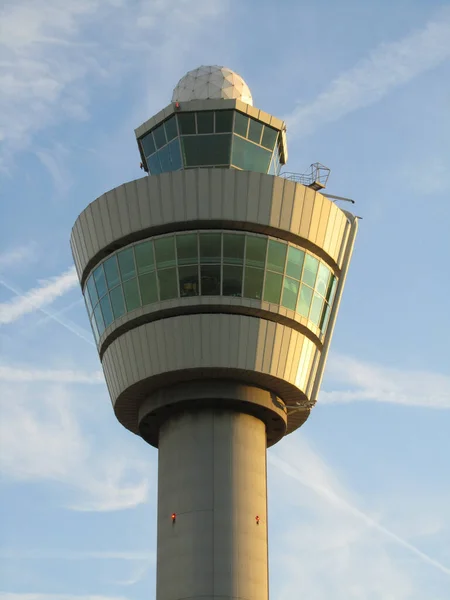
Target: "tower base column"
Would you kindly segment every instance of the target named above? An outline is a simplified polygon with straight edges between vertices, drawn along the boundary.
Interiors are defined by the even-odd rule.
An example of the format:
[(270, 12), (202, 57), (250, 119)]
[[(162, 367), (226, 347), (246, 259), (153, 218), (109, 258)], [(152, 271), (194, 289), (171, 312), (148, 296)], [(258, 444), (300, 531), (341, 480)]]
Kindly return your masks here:
[(267, 500), (266, 485), (266, 427), (263, 421), (252, 415), (218, 407), (186, 410), (170, 417), (161, 427), (159, 436), (157, 575), (157, 589), (156, 600), (268, 600)]

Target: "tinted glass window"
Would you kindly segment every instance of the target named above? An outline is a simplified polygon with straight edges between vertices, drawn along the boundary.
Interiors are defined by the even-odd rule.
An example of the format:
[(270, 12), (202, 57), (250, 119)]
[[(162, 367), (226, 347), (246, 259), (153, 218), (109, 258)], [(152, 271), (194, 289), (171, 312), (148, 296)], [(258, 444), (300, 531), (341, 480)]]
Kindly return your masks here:
[(278, 273), (267, 272), (266, 274), (264, 290), (264, 295), (263, 299), (268, 302), (279, 304), (280, 302), (281, 291), (283, 280), (283, 276)]
[(198, 243), (197, 234), (188, 234), (184, 235), (180, 235), (176, 237), (177, 255), (178, 265), (183, 265), (197, 263), (198, 261)]
[(158, 153), (160, 161), (161, 167), (161, 171), (164, 172), (168, 172), (172, 170), (172, 163), (171, 165), (169, 146), (165, 146), (165, 147), (161, 149)]
[(200, 237), (200, 259), (201, 263), (220, 263), (221, 258), (221, 233), (201, 233), (199, 237)]
[(266, 255), (267, 239), (261, 237), (247, 236), (246, 251), (246, 265), (254, 267), (259, 267), (264, 268)]
[(220, 272), (221, 268), (220, 265), (201, 265), (201, 295), (220, 295)]
[(156, 263), (158, 268), (165, 268), (170, 267), (175, 265), (175, 254), (174, 237), (168, 237), (166, 238), (161, 238), (154, 241), (155, 247)]
[(104, 333), (105, 327), (101, 310), (100, 304), (98, 304), (95, 309), (94, 311), (94, 315), (97, 327), (97, 332), (98, 330), (99, 337)]
[(233, 136), (232, 164), (241, 169), (258, 172), (267, 173), (268, 171), (271, 155), (270, 151), (263, 148), (236, 136)]
[(146, 305), (154, 303), (158, 301), (158, 294), (156, 280), (156, 274), (153, 270), (153, 272), (144, 274), (139, 277), (139, 283), (142, 302), (142, 305)]
[(215, 129), (216, 133), (231, 132), (232, 128), (233, 116), (233, 111), (217, 111), (215, 114)]
[(248, 139), (255, 142), (259, 144), (261, 139), (263, 124), (253, 119), (250, 119), (250, 123), (248, 135)]
[(103, 264), (105, 272), (108, 288), (111, 289), (118, 285), (120, 281), (118, 269), (116, 256), (112, 256), (107, 260)]
[(328, 283), (330, 274), (329, 270), (322, 262), (319, 267), (317, 276), (316, 285), (316, 289), (321, 295), (325, 297), (328, 287)]
[(160, 299), (161, 301), (178, 297), (178, 293), (177, 274), (175, 268), (170, 268), (158, 272), (159, 287), (160, 293)]
[(332, 275), (329, 282), (326, 296), (326, 300), (331, 304), (333, 302), (337, 281), (337, 279)]
[(244, 235), (228, 234), (223, 234), (223, 259), (224, 263), (242, 265), (244, 257), (245, 237)]
[(107, 289), (106, 285), (106, 281), (104, 272), (102, 264), (94, 271), (93, 275), (96, 285), (97, 291), (99, 298), (100, 298), (106, 294)]
[(195, 117), (195, 113), (179, 113), (177, 117), (180, 130), (181, 134), (195, 134), (196, 132)]
[(283, 273), (284, 271), (287, 247), (285, 243), (278, 242), (273, 240), (269, 240), (267, 266), (268, 269), (276, 272)]
[(211, 111), (206, 111), (202, 112), (197, 112), (197, 130), (199, 134), (210, 133), (214, 133), (214, 113)]
[(164, 125), (167, 140), (169, 141), (173, 139), (178, 136), (176, 120), (175, 116), (173, 116), (165, 122)]
[(242, 297), (242, 283), (243, 269), (241, 266), (223, 265), (223, 290), (222, 292), (224, 296)]
[(286, 270), (287, 275), (296, 279), (300, 279), (304, 260), (305, 253), (297, 248), (290, 246), (288, 252), (288, 256)]
[(179, 279), (180, 297), (195, 296), (199, 294), (199, 283), (198, 266), (196, 265), (189, 266), (179, 267)]
[(135, 246), (135, 254), (138, 274), (142, 274), (150, 272), (154, 270), (154, 260), (153, 243), (150, 241), (146, 241), (148, 242), (141, 243)]
[(297, 310), (298, 313), (305, 317), (308, 317), (310, 305), (312, 300), (313, 290), (305, 285), (301, 285), (300, 293), (298, 301)]
[(318, 325), (320, 320), (321, 315), (324, 301), (317, 293), (315, 293), (313, 299), (310, 313), (309, 318), (314, 324)]
[(116, 319), (123, 315), (126, 311), (125, 310), (125, 306), (123, 294), (121, 285), (113, 289), (110, 293), (110, 297), (114, 318)]
[(200, 135), (189, 137), (183, 137), (182, 142), (183, 154), (185, 166), (190, 167), (209, 165), (230, 164), (231, 135), (224, 134), (217, 135)]
[(90, 314), (91, 316), (93, 307), (92, 306), (87, 288), (84, 293), (84, 297), (86, 305), (88, 312), (89, 316)]
[(319, 263), (317, 259), (307, 253), (305, 261), (305, 266), (303, 274), (303, 282), (313, 287), (314, 287)]
[(132, 279), (124, 282), (123, 287), (127, 311), (131, 311), (134, 310), (140, 306), (140, 299), (137, 281), (136, 279)]
[(167, 142), (164, 127), (163, 125), (159, 125), (154, 131), (153, 129), (153, 134), (155, 142), (156, 148), (158, 149), (165, 145)]
[(96, 343), (100, 342), (99, 341), (99, 334), (97, 326), (94, 315), (92, 315), (91, 320), (91, 325)]
[(247, 134), (249, 118), (245, 115), (239, 112), (235, 112), (235, 117), (234, 132), (240, 135), (240, 136), (247, 137)]
[(96, 304), (98, 300), (98, 296), (93, 277), (92, 276), (88, 278), (87, 285), (87, 290), (89, 294), (92, 307)]
[(322, 313), (320, 321), (319, 326), (322, 332), (324, 332), (328, 324), (329, 318), (331, 313), (331, 309), (329, 305), (325, 304)]
[(150, 133), (140, 140), (142, 141), (141, 142), (143, 150), (145, 156), (149, 156), (149, 155), (154, 153), (156, 149), (152, 134), (153, 133)]
[(155, 153), (147, 159), (148, 167), (152, 175), (157, 175), (161, 173), (161, 167), (158, 155), (159, 154)]
[(101, 299), (100, 304), (101, 308), (105, 326), (105, 328), (109, 326), (112, 323), (113, 319), (113, 314), (111, 308), (109, 296), (105, 296)]
[(265, 125), (261, 143), (261, 144), (267, 148), (271, 150), (273, 150), (277, 138), (278, 132), (278, 131), (270, 127), (266, 126)]
[(245, 269), (244, 290), (244, 297), (257, 299), (261, 299), (262, 295), (262, 291), (264, 274), (264, 270), (250, 267), (247, 266)]
[(182, 163), (180, 147), (180, 143), (178, 139), (174, 139), (168, 146), (170, 154), (172, 168), (173, 172), (182, 168)]
[(282, 305), (287, 308), (292, 310), (296, 309), (298, 289), (299, 285), (298, 281), (285, 277), (284, 282), (283, 292), (282, 299)]
[(122, 281), (125, 281), (133, 277), (136, 275), (134, 259), (133, 248), (129, 248), (118, 253), (118, 260)]

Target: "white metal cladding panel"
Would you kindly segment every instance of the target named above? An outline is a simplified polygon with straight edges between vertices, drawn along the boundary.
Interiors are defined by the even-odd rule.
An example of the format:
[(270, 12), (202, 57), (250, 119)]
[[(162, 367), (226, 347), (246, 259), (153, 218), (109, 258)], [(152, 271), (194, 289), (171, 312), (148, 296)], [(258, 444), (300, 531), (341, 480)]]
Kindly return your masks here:
[(274, 178), (273, 183), (272, 192), (272, 196), (270, 199), (270, 214), (269, 225), (275, 227), (279, 227), (280, 220), (280, 216), (282, 211), (282, 207), (284, 202), (284, 186), (285, 180), (282, 178)]
[(334, 206), (332, 202), (328, 201), (322, 203), (322, 207), (320, 220), (317, 231), (316, 242), (318, 246), (323, 247), (326, 232), (328, 225), (331, 207)]
[(78, 236), (77, 231), (75, 226), (71, 233), (70, 244), (77, 273), (79, 280), (82, 274), (82, 267), (81, 269), (82, 261), (80, 256), (81, 250), (81, 246), (76, 240)]
[(272, 364), (272, 368), (271, 370), (274, 375), (280, 378), (283, 378), (286, 367), (286, 364), (288, 360), (288, 355), (291, 348), (291, 340), (293, 337), (293, 330), (288, 328), (284, 328), (280, 333), (280, 335), (277, 331), (277, 335), (279, 338), (279, 343), (280, 345), (278, 350), (274, 350), (274, 354)]
[(336, 261), (339, 254), (340, 238), (345, 231), (346, 216), (335, 204), (313, 190), (286, 180), (269, 175), (251, 172), (222, 169), (192, 169), (149, 177), (128, 183), (108, 192), (83, 211), (77, 221), (73, 231), (73, 239), (80, 262), (79, 268), (84, 269), (89, 260), (106, 245), (131, 233), (167, 223), (214, 219), (253, 223), (264, 226), (271, 226), (287, 230), (320, 246)]
[(149, 198), (150, 210), (150, 214), (151, 222), (152, 226), (159, 225), (163, 223), (161, 202), (160, 191), (160, 177), (147, 177), (147, 191)]
[(100, 209), (100, 202), (95, 202), (91, 204), (92, 216), (95, 233), (95, 238), (98, 243), (100, 247), (106, 246), (107, 242), (104, 226), (103, 220)]
[(162, 214), (162, 218), (164, 223), (168, 222), (172, 222), (174, 219), (174, 214), (173, 193), (172, 184), (173, 178), (168, 174), (163, 174), (160, 179), (161, 201)]
[(326, 231), (323, 246), (322, 246), (325, 251), (328, 252), (330, 251), (331, 240), (333, 235), (336, 220), (337, 216), (337, 211), (336, 207), (331, 207)]
[(315, 346), (310, 340), (305, 338), (303, 344), (299, 362), (298, 364), (297, 373), (295, 381), (295, 385), (301, 389), (305, 389), (307, 384), (312, 365), (314, 354)]
[(222, 204), (223, 188), (222, 179), (223, 169), (213, 169), (213, 170), (210, 176), (211, 186), (211, 194), (209, 200), (211, 218), (221, 218), (222, 212)]
[(258, 217), (259, 203), (259, 199), (261, 191), (261, 179), (258, 173), (254, 172), (249, 172), (248, 177), (249, 182), (248, 189), (248, 196), (246, 221), (257, 222)]
[(211, 218), (210, 213), (211, 184), (210, 179), (207, 171), (203, 170), (197, 171), (198, 177), (198, 219), (207, 219)]
[(196, 170), (190, 169), (192, 170), (182, 171), (180, 172), (184, 178), (185, 182), (185, 191), (186, 213), (186, 220), (193, 220), (197, 218), (197, 197)]
[(124, 333), (107, 348), (103, 357), (105, 376), (114, 402), (120, 393), (138, 381), (163, 373), (184, 369), (208, 367), (244, 369), (263, 373), (285, 379), (294, 386), (298, 380), (303, 386), (308, 379), (314, 344), (300, 333), (280, 324), (240, 315), (222, 315), (201, 314), (176, 317), (146, 324)]
[(304, 238), (308, 238), (310, 227), (312, 214), (316, 192), (310, 188), (306, 188), (305, 191), (302, 214), (300, 222), (300, 226), (298, 232), (299, 235)]
[[(79, 229), (80, 243), (81, 245), (83, 258), (85, 263), (89, 260), (90, 254), (86, 239), (86, 237), (88, 234), (88, 229), (86, 221), (85, 210), (80, 214), (78, 226), (79, 224)], [(86, 265), (83, 263), (82, 268)]]
[(235, 214), (234, 219), (240, 221), (245, 221), (247, 217), (247, 206), (249, 198), (248, 194), (249, 188), (249, 172), (245, 172), (246, 176), (242, 177), (238, 176), (235, 181), (235, 191), (234, 204)]
[(301, 185), (295, 185), (294, 205), (291, 220), (290, 226), (289, 228), (293, 233), (298, 234), (300, 227), (301, 218), (303, 210), (303, 206), (305, 194), (306, 187)]
[(308, 237), (315, 240), (317, 239), (318, 228), (321, 219), (321, 215), (324, 198), (321, 194), (316, 194), (314, 200), (313, 209), (311, 217), (311, 221), (310, 226)]
[(296, 187), (294, 182), (285, 180), (284, 185), (283, 200), (282, 207), (280, 212), (279, 227), (285, 230), (289, 230), (291, 225), (293, 213), (294, 205), (295, 191)]
[(112, 228), (111, 221), (107, 199), (105, 194), (98, 199), (97, 205), (98, 204), (105, 237), (105, 245), (111, 243), (114, 239)]

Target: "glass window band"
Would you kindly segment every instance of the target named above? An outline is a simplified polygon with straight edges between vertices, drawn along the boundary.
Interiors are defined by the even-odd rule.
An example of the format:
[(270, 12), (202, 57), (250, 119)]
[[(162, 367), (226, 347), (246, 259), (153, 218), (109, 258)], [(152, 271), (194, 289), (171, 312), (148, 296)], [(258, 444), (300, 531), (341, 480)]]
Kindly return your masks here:
[(337, 279), (326, 264), (307, 251), (282, 240), (258, 234), (217, 230), (213, 231), (193, 231), (161, 236), (139, 242), (121, 250), (110, 256), (94, 269), (86, 283), (84, 293), (95, 337), (97, 341), (108, 326), (121, 316), (138, 308), (166, 300), (199, 295), (241, 297), (265, 301), (294, 311), (325, 333), (337, 284)]

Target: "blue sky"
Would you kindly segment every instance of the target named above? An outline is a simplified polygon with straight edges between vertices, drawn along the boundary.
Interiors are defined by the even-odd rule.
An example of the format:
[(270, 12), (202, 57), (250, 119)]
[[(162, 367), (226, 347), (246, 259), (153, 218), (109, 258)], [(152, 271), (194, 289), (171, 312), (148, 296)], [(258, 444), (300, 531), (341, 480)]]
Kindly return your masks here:
[(449, 310), (450, 4), (433, 0), (274, 2), (265, 1), (181, 0), (4, 0), (0, 9), (0, 465), (1, 471), (0, 600), (146, 600), (154, 597), (157, 452), (115, 422), (68, 247), (71, 226), (82, 209), (102, 192), (142, 175), (133, 129), (170, 102), (172, 89), (185, 72), (202, 64), (224, 64), (242, 75), (252, 90), (255, 106), (287, 120), (290, 171), (302, 171), (317, 160), (332, 168), (328, 192), (357, 199), (356, 213), (363, 217), (319, 402), (305, 427), (269, 451), (270, 572), (272, 599), (345, 600), (447, 600), (450, 596), (450, 427)]

